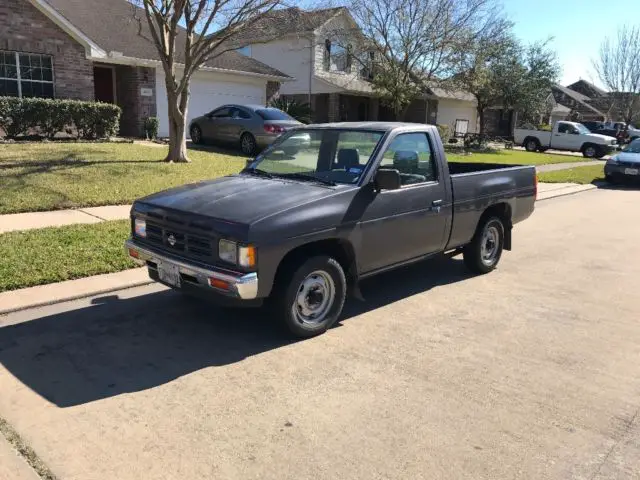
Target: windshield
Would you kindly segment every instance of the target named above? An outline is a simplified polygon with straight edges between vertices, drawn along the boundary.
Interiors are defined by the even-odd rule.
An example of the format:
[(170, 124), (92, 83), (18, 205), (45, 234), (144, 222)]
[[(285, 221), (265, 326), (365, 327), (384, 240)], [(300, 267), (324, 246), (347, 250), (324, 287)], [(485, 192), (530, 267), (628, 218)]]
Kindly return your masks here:
[(278, 109), (274, 108), (265, 108), (263, 109), (256, 110), (256, 112), (259, 116), (265, 120), (295, 120), (286, 113)]
[(247, 170), (279, 177), (288, 177), (300, 180), (305, 178), (325, 182), (352, 184), (358, 181), (384, 133), (376, 131), (319, 129), (304, 129), (290, 131), (281, 136), (279, 140), (262, 153)]
[(634, 140), (625, 147), (623, 149), (624, 152), (631, 153), (640, 153), (640, 139), (635, 139), (637, 140)]
[(577, 131), (581, 134), (590, 134), (591, 132), (588, 128), (581, 124), (578, 124), (574, 125)]

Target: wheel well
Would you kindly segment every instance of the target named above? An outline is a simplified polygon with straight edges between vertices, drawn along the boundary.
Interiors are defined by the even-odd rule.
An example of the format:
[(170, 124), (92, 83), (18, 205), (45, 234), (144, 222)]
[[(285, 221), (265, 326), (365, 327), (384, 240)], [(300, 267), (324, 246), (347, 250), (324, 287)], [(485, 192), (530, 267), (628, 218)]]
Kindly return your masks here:
[(488, 217), (496, 216), (502, 220), (505, 228), (505, 233), (504, 246), (505, 250), (511, 250), (511, 233), (513, 225), (512, 222), (512, 210), (510, 205), (506, 203), (498, 203), (487, 208), (480, 217), (477, 228), (479, 228)]
[(525, 138), (523, 142), (523, 145), (527, 143), (528, 141), (533, 140), (539, 145), (540, 145), (540, 142), (538, 138), (531, 136), (529, 136)]
[(287, 253), (283, 258), (278, 266), (275, 276), (275, 285), (277, 285), (281, 277), (310, 257), (320, 255), (327, 255), (335, 259), (340, 264), (344, 271), (349, 287), (356, 281), (357, 275), (355, 252), (351, 243), (346, 240), (334, 239), (328, 239), (313, 242), (297, 247)]

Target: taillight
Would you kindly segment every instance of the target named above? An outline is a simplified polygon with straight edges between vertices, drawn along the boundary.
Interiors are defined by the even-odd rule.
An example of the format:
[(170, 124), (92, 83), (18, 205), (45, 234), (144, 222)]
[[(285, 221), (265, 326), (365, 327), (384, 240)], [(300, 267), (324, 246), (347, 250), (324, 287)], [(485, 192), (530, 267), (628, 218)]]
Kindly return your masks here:
[(268, 124), (264, 124), (264, 129), (267, 133), (271, 133), (276, 134), (282, 133), (286, 130), (282, 127), (277, 125)]

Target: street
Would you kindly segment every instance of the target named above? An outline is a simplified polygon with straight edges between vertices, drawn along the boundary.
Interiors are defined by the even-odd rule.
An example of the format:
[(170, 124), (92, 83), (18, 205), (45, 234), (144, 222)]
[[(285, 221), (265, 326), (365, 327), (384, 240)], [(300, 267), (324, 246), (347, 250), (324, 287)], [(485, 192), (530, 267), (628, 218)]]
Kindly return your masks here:
[(537, 203), (533, 216), (513, 229), (513, 252), (505, 252), (497, 271), (484, 276), (471, 276), (459, 258), (423, 262), (367, 281), (362, 287), (366, 302), (349, 301), (343, 321), (323, 335), (306, 341), (290, 341), (263, 310), (224, 310), (153, 285), (0, 316), (0, 414), (60, 479), (296, 479), (640, 479), (640, 255), (636, 254), (640, 231), (640, 190), (599, 189)]

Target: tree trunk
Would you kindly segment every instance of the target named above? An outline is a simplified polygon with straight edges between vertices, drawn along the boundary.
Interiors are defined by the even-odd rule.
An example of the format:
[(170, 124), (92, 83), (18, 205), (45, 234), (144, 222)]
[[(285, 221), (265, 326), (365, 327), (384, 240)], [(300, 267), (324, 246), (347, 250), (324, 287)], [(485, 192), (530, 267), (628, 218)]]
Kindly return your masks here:
[(188, 87), (178, 96), (173, 89), (171, 85), (167, 81), (168, 112), (169, 134), (169, 151), (165, 161), (170, 162), (190, 162), (187, 154), (186, 139), (186, 124), (188, 101)]
[(486, 127), (484, 119), (485, 113), (484, 108), (480, 107), (478, 107), (478, 115), (480, 126), (480, 132), (479, 130), (480, 135), (484, 135), (485, 133)]

